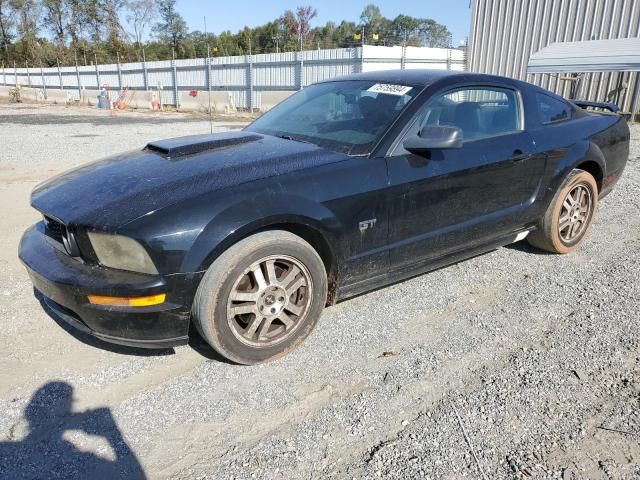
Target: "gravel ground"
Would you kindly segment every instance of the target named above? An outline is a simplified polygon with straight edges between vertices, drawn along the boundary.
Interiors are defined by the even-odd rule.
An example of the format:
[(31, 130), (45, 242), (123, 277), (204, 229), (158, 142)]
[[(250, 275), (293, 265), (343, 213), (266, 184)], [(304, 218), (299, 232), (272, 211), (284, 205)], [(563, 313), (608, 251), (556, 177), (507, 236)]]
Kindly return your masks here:
[[(0, 451), (0, 478), (81, 478), (96, 470), (95, 478), (336, 478), (502, 478), (623, 479), (640, 477), (640, 377), (638, 320), (640, 312), (640, 128), (634, 127), (631, 160), (616, 190), (603, 201), (590, 238), (578, 253), (567, 256), (545, 255), (522, 242), (328, 308), (314, 333), (299, 349), (276, 363), (254, 367), (240, 367), (217, 361), (203, 344), (151, 352), (108, 347), (67, 333), (43, 312), (15, 255), (20, 233), (38, 217), (28, 206), (28, 194), (35, 184), (52, 174), (102, 156), (139, 147), (153, 138), (208, 132), (208, 122), (184, 115), (120, 114), (115, 120), (100, 112), (54, 107), (0, 105), (0, 206), (5, 234), (0, 240), (0, 339)], [(215, 129), (238, 128), (239, 124), (222, 119)]]

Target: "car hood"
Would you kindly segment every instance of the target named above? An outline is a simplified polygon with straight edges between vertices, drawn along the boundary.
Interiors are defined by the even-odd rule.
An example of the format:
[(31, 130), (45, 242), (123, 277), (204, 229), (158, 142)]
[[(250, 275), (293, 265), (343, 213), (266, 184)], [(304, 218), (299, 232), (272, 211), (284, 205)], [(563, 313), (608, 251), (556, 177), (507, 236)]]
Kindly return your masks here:
[(141, 216), (183, 200), (216, 190), (268, 177), (339, 161), (345, 159), (346, 155), (329, 151), (315, 145), (242, 131), (184, 137), (151, 143), (141, 151), (116, 156), (89, 164), (57, 176), (36, 187), (32, 194), (32, 207), (68, 225), (82, 225), (102, 229), (117, 228)]

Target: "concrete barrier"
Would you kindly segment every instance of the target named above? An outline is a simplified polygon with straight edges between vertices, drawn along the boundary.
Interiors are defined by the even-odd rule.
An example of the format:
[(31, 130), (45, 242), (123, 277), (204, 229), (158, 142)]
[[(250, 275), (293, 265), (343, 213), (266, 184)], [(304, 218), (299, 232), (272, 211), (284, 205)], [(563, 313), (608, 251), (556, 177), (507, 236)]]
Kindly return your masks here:
[[(59, 104), (73, 104), (97, 106), (98, 89), (84, 89), (80, 92), (76, 89), (62, 89), (47, 88), (45, 97), (45, 92), (43, 88), (21, 87), (22, 98), (28, 102)], [(238, 108), (234, 103), (232, 94), (227, 91), (211, 91), (211, 100), (209, 104), (209, 92), (205, 90), (195, 90), (196, 95), (192, 96), (187, 90), (179, 92), (180, 105), (179, 110), (188, 111), (208, 112), (210, 104), (213, 113), (234, 113)], [(153, 98), (160, 100), (157, 91), (130, 90), (125, 99), (128, 108), (135, 109), (151, 109)], [(268, 110), (295, 92), (295, 90), (287, 91), (277, 90), (279, 91), (258, 91), (260, 111)], [(0, 97), (8, 98), (12, 86), (0, 86)], [(109, 94), (111, 101), (116, 101), (120, 92), (111, 90)], [(161, 92), (164, 98), (165, 92)]]

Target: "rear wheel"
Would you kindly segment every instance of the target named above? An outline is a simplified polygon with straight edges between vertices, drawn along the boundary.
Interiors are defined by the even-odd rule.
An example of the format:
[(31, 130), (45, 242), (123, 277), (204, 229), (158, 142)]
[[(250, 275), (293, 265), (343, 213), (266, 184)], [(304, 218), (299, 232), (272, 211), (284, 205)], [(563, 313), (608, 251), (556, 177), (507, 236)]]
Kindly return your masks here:
[(598, 188), (594, 177), (587, 172), (579, 169), (574, 169), (565, 180), (550, 204), (537, 230), (528, 236), (529, 243), (539, 248), (555, 253), (565, 254), (575, 251), (585, 239), (591, 226), (598, 204)]
[(215, 350), (228, 359), (241, 364), (254, 364), (274, 360), (294, 349), (309, 335), (318, 320), (326, 301), (327, 283), (324, 265), (318, 254), (306, 241), (286, 231), (269, 231), (256, 234), (237, 243), (224, 252), (208, 269), (197, 291), (193, 310), (195, 323), (203, 337)]

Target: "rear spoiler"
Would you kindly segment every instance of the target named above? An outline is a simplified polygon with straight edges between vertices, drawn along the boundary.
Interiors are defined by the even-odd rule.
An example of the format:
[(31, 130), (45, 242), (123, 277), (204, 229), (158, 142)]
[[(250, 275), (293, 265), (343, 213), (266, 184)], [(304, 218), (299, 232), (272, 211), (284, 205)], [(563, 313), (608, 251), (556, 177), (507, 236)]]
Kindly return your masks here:
[(616, 104), (607, 102), (598, 102), (583, 100), (573, 100), (574, 104), (584, 109), (591, 108), (599, 108), (608, 110), (614, 113), (616, 113), (620, 110)]

